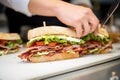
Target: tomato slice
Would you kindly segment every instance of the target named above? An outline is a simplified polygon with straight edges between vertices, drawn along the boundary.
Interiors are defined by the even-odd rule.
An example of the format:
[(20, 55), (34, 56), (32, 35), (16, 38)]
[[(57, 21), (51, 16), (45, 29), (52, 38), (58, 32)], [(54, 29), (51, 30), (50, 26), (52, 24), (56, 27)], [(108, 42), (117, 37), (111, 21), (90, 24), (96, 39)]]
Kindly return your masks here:
[(44, 46), (46, 44), (42, 41), (38, 41), (40, 42), (36, 42), (36, 45), (40, 46)]
[(47, 45), (53, 47), (57, 45), (57, 42), (51, 42)]
[(9, 41), (5, 40), (0, 40), (0, 44), (2, 45), (4, 45)]

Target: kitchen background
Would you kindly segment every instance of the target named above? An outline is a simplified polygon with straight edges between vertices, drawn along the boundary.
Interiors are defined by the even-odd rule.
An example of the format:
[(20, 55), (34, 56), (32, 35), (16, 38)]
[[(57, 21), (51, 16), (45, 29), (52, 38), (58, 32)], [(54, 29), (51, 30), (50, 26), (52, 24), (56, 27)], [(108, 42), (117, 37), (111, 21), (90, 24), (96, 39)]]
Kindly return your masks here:
[[(70, 73), (58, 76), (58, 77), (56, 76), (52, 78), (53, 77), (46, 79), (42, 79), (45, 80), (57, 80), (63, 78), (68, 78), (70, 80), (80, 80), (80, 78), (84, 80), (90, 80), (88, 79), (95, 80), (108, 80), (112, 75), (113, 71), (116, 72), (117, 75), (120, 79), (120, 59), (116, 60), (118, 61), (112, 60), (114, 61), (108, 61), (110, 62), (106, 63), (96, 66), (92, 67), (88, 67), (87, 69), (79, 70), (75, 72), (70, 72)], [(109, 8), (115, 1), (116, 0), (114, 0), (91, 0), (93, 8), (92, 6), (92, 8), (94, 12), (101, 22), (105, 17), (107, 12), (108, 12)], [(120, 33), (120, 5), (119, 7), (116, 11), (114, 15), (108, 23), (106, 24), (108, 28), (112, 28), (112, 31), (116, 33)], [(4, 8), (4, 6), (0, 4), (0, 32), (9, 32), (7, 19), (5, 14), (6, 8), (5, 6)], [(116, 50), (120, 50), (120, 47), (118, 46), (114, 46)], [(26, 66), (28, 67), (24, 70), (28, 70), (33, 67), (30, 66)], [(23, 66), (22, 69), (21, 66), (18, 66), (14, 69), (19, 68), (21, 68), (23, 71)], [(14, 68), (7, 72), (10, 73), (11, 76), (11, 72), (9, 72)], [(27, 29), (26, 28), (26, 27), (22, 29), (21, 30)], [(9, 58), (7, 59), (11, 59), (10, 61), (14, 59)], [(26, 65), (27, 64), (22, 64), (22, 66)], [(38, 66), (36, 69), (38, 69), (39, 66), (37, 65)], [(21, 33), (23, 32), (25, 31), (21, 31)], [(120, 38), (119, 36), (119, 40), (120, 42)], [(14, 72), (14, 71), (12, 72), (13, 74)], [(8, 70), (7, 68), (6, 71)], [(117, 45), (119, 45), (118, 43)], [(119, 57), (118, 55), (117, 57)], [(3, 65), (5, 65), (4, 63)], [(116, 48), (117, 47), (119, 48)], [(5, 59), (6, 61), (6, 58)], [(13, 64), (14, 66), (14, 63)], [(10, 67), (11, 69), (11, 66)], [(18, 72), (19, 74), (19, 71)], [(67, 77), (68, 76), (70, 77)]]

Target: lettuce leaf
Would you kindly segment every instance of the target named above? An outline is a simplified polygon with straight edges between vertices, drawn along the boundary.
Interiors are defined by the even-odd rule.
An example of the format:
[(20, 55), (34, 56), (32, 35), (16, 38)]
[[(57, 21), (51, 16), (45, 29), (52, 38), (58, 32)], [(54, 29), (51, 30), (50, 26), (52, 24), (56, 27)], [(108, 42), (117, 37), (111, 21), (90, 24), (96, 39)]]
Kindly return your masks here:
[(88, 54), (91, 54), (99, 51), (99, 49), (97, 48), (91, 50), (90, 51), (89, 49)]
[(68, 37), (73, 39), (73, 40), (69, 40), (65, 37), (60, 37), (56, 35), (49, 35), (45, 36), (41, 36), (30, 40), (27, 44), (27, 46), (33, 45), (31, 44), (37, 41), (44, 41), (45, 44), (49, 44), (47, 43), (52, 42), (54, 41), (60, 43), (64, 45), (68, 45), (66, 44), (69, 43), (73, 45), (74, 44), (84, 44), (85, 41), (81, 39), (77, 39), (77, 41), (74, 40), (76, 38)]
[(103, 44), (106, 42), (108, 42), (112, 39), (110, 37), (106, 37), (98, 36), (94, 35), (94, 33), (92, 33), (88, 34), (87, 36), (85, 36), (80, 39), (73, 38), (71, 37), (67, 37), (63, 36), (61, 37), (57, 35), (51, 35), (41, 36), (34, 38), (27, 42), (27, 45), (28, 47), (32, 45), (32, 43), (36, 42), (37, 41), (44, 41), (45, 44), (50, 44), (48, 43), (54, 41), (62, 44), (65, 45), (68, 43), (73, 44), (71, 45), (78, 44), (83, 44), (87, 41), (94, 40), (95, 41), (99, 41)]
[(81, 38), (85, 41), (95, 40), (93, 41), (99, 41), (103, 44), (106, 42), (108, 42), (112, 39), (109, 37), (105, 37), (97, 36), (96, 37), (94, 33), (92, 33), (88, 34), (87, 36), (85, 36)]
[(11, 41), (8, 41), (5, 45), (12, 48), (12, 47), (16, 47), (17, 44), (22, 44), (24, 42), (20, 39), (13, 42)]

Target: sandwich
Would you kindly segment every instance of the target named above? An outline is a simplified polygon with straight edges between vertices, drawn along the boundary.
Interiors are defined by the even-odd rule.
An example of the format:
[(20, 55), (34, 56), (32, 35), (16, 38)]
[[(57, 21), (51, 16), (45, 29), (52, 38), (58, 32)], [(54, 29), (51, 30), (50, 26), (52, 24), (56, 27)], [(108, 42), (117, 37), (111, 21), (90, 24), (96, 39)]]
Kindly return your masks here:
[(80, 38), (80, 39), (76, 37), (76, 32), (72, 29), (64, 27), (58, 26), (49, 26), (47, 27), (39, 27), (32, 29), (28, 31), (28, 41), (26, 46), (27, 48), (23, 53), (18, 56), (20, 58), (26, 61), (33, 62), (44, 62), (60, 60), (70, 59), (74, 58), (78, 58), (85, 55), (94, 54), (108, 53), (108, 51), (112, 48), (111, 41), (111, 40), (106, 30), (107, 29), (101, 28), (98, 29), (98, 34), (97, 36), (92, 33), (91, 33), (86, 36)]
[(23, 46), (21, 45), (22, 41), (19, 35), (20, 34), (14, 33), (6, 33), (0, 32), (0, 56), (5, 55), (10, 53), (14, 53), (18, 51), (19, 51), (19, 49)]

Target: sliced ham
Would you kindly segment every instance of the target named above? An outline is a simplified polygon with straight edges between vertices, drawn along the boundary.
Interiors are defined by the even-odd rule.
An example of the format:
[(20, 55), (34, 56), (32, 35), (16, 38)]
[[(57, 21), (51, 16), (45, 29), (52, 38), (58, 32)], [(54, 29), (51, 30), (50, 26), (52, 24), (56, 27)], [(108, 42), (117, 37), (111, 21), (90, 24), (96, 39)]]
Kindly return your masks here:
[[(80, 46), (81, 45), (74, 45), (68, 46), (58, 45), (54, 46), (56, 47), (46, 46), (34, 46), (29, 48), (20, 55), (19, 57), (23, 59), (24, 58), (28, 59), (27, 58), (29, 57), (37, 53), (38, 52), (42, 52), (49, 51), (49, 53), (45, 56), (51, 56), (57, 53), (61, 53), (66, 51), (71, 50), (78, 52), (82, 52), (80, 51), (83, 50)], [(32, 54), (32, 55), (31, 55), (31, 54)], [(27, 56), (28, 56), (28, 57), (27, 57)]]
[(36, 46), (30, 47), (19, 56), (19, 57), (23, 59), (27, 59), (27, 58), (32, 56), (38, 52), (46, 52), (44, 51), (50, 52), (45, 56), (51, 56), (57, 53), (65, 53), (67, 51), (71, 50), (75, 52), (77, 52), (81, 55), (80, 56), (87, 54), (88, 50), (98, 48), (99, 50), (103, 49), (102, 50), (112, 45), (110, 44), (112, 43), (109, 43), (105, 45), (103, 45), (99, 42), (93, 41), (89, 41), (91, 42), (86, 42), (85, 44), (81, 45), (70, 45), (70, 46), (56, 45), (55, 47), (49, 46), (43, 45), (45, 46)]
[(112, 45), (112, 41), (110, 41), (110, 42), (106, 44), (103, 46), (102, 47), (100, 50), (101, 51), (107, 48), (112, 48), (111, 43)]
[(0, 48), (9, 49), (11, 48), (0, 44)]
[(14, 47), (10, 47), (2, 45), (0, 45), (0, 48), (11, 50), (12, 49), (21, 48), (23, 46), (19, 44), (18, 44)]
[(89, 42), (84, 43), (86, 44), (81, 45), (81, 47), (88, 48), (88, 49), (92, 49), (96, 48), (96, 47), (100, 49), (102, 46), (100, 42), (93, 41), (89, 41)]

